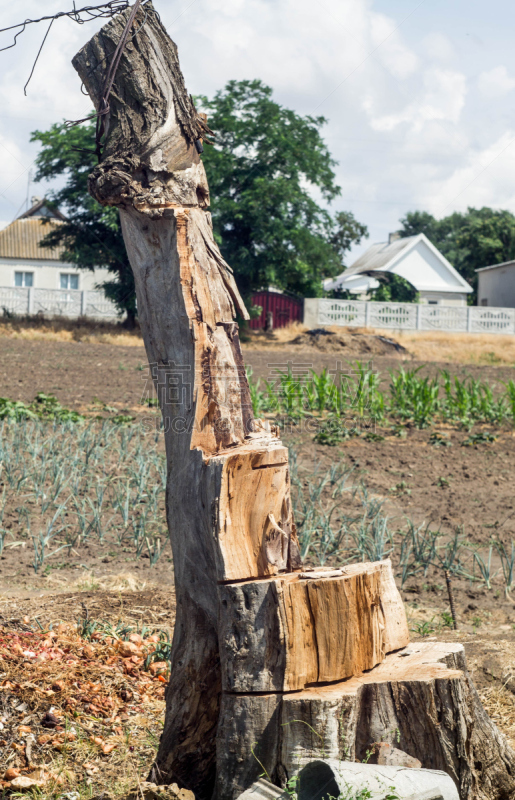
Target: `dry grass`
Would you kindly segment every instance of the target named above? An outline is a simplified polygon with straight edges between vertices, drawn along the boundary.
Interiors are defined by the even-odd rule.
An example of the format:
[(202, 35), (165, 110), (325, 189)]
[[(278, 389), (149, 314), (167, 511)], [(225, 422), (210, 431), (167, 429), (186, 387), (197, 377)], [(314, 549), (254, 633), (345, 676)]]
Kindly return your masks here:
[[(413, 358), (419, 361), (461, 363), (484, 365), (515, 365), (515, 336), (491, 334), (470, 334), (464, 333), (384, 330), (369, 328), (345, 328), (333, 326), (326, 329), (335, 333), (342, 332), (353, 334), (381, 335), (399, 342), (406, 348)], [(250, 341), (244, 346), (248, 349), (275, 348), (288, 345), (300, 334), (307, 331), (307, 327), (299, 323), (294, 323), (283, 328), (276, 329), (272, 335), (259, 331), (250, 331)]]
[(150, 581), (142, 579), (130, 571), (98, 576), (92, 571), (85, 570), (77, 579), (72, 581), (65, 579), (61, 579), (52, 573), (46, 577), (45, 581), (49, 588), (64, 590), (71, 592), (77, 591), (82, 592), (103, 591), (112, 592), (134, 592), (143, 591), (155, 585)]
[(422, 361), (462, 363), (485, 365), (515, 365), (515, 336), (507, 336), (495, 334), (477, 334), (438, 332), (410, 332), (374, 331), (395, 339), (409, 351), (415, 359)]
[(139, 328), (132, 331), (125, 329), (121, 323), (95, 321), (90, 319), (80, 318), (76, 320), (59, 318), (27, 317), (0, 321), (0, 337), (15, 339), (69, 342), (78, 342), (124, 346), (143, 347), (143, 342)]
[[(344, 328), (333, 326), (326, 329), (336, 332), (344, 331), (356, 334), (375, 334), (393, 338), (405, 347), (417, 361), (462, 363), (485, 365), (515, 365), (515, 337), (491, 334), (469, 334), (465, 333), (401, 331), (359, 328)], [(142, 347), (143, 342), (139, 328), (133, 331), (126, 330), (121, 323), (97, 322), (88, 319), (70, 320), (56, 318), (50, 319), (33, 317), (0, 321), (0, 337), (15, 339), (78, 342), (123, 346)], [(309, 329), (303, 324), (295, 322), (285, 327), (276, 329), (273, 334), (267, 334), (263, 331), (248, 331), (245, 337), (244, 349), (277, 349), (288, 345), (298, 336)]]
[(478, 691), (484, 707), (489, 716), (506, 736), (511, 747), (515, 749), (515, 698), (512, 692), (502, 685), (497, 685)]

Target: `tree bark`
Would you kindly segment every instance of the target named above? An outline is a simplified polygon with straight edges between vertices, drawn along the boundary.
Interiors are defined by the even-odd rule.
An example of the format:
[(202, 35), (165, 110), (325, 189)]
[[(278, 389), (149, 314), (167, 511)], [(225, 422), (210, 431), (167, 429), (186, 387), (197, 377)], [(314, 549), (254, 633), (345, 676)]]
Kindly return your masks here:
[[(217, 627), (217, 582), (269, 575), (300, 563), (290, 501), (287, 453), (274, 430), (253, 420), (249, 389), (240, 348), (236, 315), (249, 318), (231, 272), (214, 240), (209, 211), (209, 189), (199, 153), (201, 140), (209, 131), (186, 90), (175, 47), (149, 1), (137, 12), (132, 37), (122, 56), (109, 102), (103, 158), (89, 178), (89, 191), (100, 203), (119, 207), (124, 238), (135, 280), (139, 319), (163, 417), (168, 468), (167, 517), (173, 551), (177, 605), (164, 731), (152, 775), (160, 784), (175, 781), (194, 791), (198, 798), (211, 797), (215, 781), (215, 741), (219, 712), (221, 685)], [(129, 9), (110, 20), (72, 60), (96, 108), (100, 107), (106, 70), (127, 21)]]
[(233, 800), (265, 770), (274, 781), (282, 786), (307, 763), (318, 758), (345, 761), (363, 760), (374, 742), (387, 742), (422, 762), (422, 768), (443, 770), (452, 777), (458, 788), (461, 800), (508, 800), (515, 796), (515, 755), (502, 735), (486, 714), (467, 671), (462, 644), (418, 643), (403, 651), (388, 654), (382, 663), (367, 673), (336, 684), (313, 686), (300, 691), (281, 694), (223, 694), (220, 727), (226, 747), (218, 752), (219, 797)]

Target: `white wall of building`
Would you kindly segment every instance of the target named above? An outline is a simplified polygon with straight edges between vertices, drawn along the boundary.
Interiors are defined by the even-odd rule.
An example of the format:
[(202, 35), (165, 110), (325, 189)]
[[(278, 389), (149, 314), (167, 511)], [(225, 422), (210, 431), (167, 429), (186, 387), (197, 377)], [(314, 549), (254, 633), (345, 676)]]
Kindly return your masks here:
[(93, 272), (79, 269), (74, 265), (63, 262), (53, 261), (7, 258), (0, 258), (0, 287), (16, 287), (15, 273), (31, 273), (33, 277), (32, 286), (39, 289), (61, 289), (61, 275), (78, 275), (78, 290), (94, 290), (98, 284), (112, 277), (106, 268), (98, 268)]
[(395, 264), (389, 271), (404, 278), (415, 286), (419, 292), (421, 303), (435, 303), (449, 305), (467, 305), (467, 294), (459, 280), (451, 274), (439, 257), (422, 240), (416, 246), (401, 256)]
[(494, 307), (501, 306), (509, 308), (515, 308), (515, 263), (478, 271), (478, 306), (489, 306)]

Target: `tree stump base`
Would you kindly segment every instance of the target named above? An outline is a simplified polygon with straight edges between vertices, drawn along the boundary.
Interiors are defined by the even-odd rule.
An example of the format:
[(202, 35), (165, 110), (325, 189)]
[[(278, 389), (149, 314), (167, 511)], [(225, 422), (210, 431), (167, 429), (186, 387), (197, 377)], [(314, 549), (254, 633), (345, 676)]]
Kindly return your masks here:
[(316, 758), (346, 761), (364, 760), (373, 742), (388, 742), (421, 762), (424, 768), (441, 770), (453, 777), (462, 800), (506, 800), (515, 796), (515, 754), (484, 710), (468, 673), (462, 644), (453, 644), (417, 642), (409, 647), (386, 656), (383, 662), (367, 673), (333, 684), (312, 686), (297, 692), (249, 694), (223, 693), (218, 733), (217, 774), (217, 797), (224, 800), (234, 800), (266, 770), (273, 782), (281, 786), (304, 765)]

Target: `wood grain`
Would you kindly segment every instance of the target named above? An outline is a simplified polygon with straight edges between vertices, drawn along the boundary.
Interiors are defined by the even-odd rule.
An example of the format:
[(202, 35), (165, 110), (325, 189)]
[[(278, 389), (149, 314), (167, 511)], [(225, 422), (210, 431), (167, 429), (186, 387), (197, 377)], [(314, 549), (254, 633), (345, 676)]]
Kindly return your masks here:
[[(290, 691), (300, 689), (309, 684), (339, 681), (371, 669), (381, 662), (387, 652), (407, 644), (409, 636), (403, 603), (394, 582), (390, 561), (354, 565), (328, 577), (303, 578), (298, 574), (280, 575), (272, 579), (219, 586), (220, 606), (219, 633), (223, 689), (233, 692)], [(320, 576), (325, 572), (311, 573)]]

